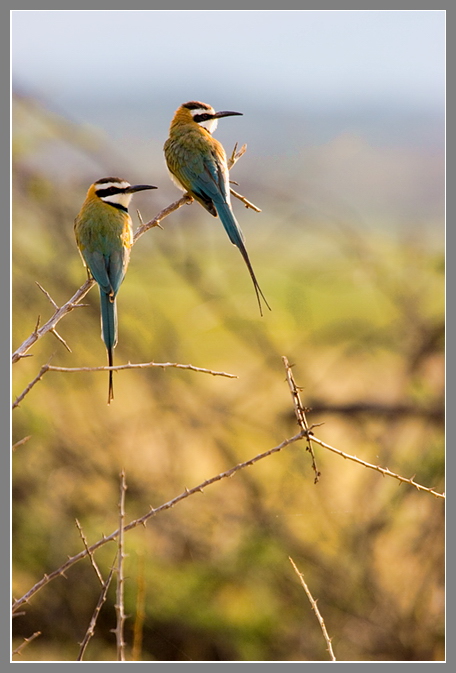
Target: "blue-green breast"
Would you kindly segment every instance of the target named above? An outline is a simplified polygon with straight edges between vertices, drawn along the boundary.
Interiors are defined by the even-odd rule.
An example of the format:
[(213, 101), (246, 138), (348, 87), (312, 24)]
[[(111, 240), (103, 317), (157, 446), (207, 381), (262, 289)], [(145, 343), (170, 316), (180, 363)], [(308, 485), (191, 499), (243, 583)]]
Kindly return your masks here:
[(87, 203), (75, 220), (75, 233), (78, 246), (82, 253), (86, 252), (98, 252), (107, 256), (125, 247), (130, 248), (132, 244), (132, 228), (130, 215), (110, 205), (96, 202)]

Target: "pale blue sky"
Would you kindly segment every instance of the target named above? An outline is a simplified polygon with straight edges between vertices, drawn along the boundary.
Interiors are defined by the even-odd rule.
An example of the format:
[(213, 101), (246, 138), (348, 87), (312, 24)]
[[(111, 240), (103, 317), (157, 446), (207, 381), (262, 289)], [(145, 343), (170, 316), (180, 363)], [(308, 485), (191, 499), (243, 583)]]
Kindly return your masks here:
[(57, 180), (70, 174), (76, 179), (91, 181), (100, 175), (127, 172), (130, 180), (145, 181), (150, 170), (165, 199), (173, 199), (173, 188), (167, 179), (162, 150), (174, 110), (186, 100), (203, 100), (218, 109), (237, 110), (245, 116), (228, 118), (217, 127), (217, 137), (229, 151), (236, 141), (248, 144), (248, 156), (237, 166), (237, 178), (269, 185), (284, 192), (293, 188), (310, 201), (314, 182), (323, 191), (367, 211), (384, 214), (388, 222), (400, 215), (424, 217), (443, 210), (445, 64), (445, 11), (417, 11), (69, 11), (12, 11), (12, 83), (25, 93), (35, 94), (44, 106), (94, 130), (96, 139), (103, 137), (110, 157), (102, 167), (74, 151), (70, 156), (51, 143), (34, 159)]
[(386, 99), (413, 106), (442, 106), (444, 94), (444, 45), (445, 15), (444, 11), (173, 11), (12, 11), (12, 61), (13, 83), (25, 85), (57, 101), (96, 93), (122, 96), (157, 91), (178, 91), (177, 102), (200, 95), (213, 100), (208, 91), (226, 91), (227, 103), (232, 107), (249, 93), (275, 106), (314, 105), (375, 103)]

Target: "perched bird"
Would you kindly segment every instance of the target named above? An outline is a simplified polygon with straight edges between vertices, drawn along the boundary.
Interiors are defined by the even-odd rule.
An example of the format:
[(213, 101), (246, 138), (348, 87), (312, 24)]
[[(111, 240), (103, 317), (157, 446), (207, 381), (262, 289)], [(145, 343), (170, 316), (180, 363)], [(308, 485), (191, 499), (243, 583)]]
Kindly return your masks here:
[[(126, 181), (116, 177), (107, 177), (99, 180), (90, 186), (81, 209), (74, 223), (76, 241), (84, 263), (89, 273), (99, 285), (101, 312), (102, 338), (106, 346), (109, 366), (113, 366), (113, 350), (117, 343), (117, 321), (116, 296), (126, 273), (133, 241), (132, 221), (127, 209), (134, 192), (157, 188), (150, 185), (131, 185)], [(108, 405), (113, 398), (112, 369), (109, 376)]]
[(178, 187), (198, 201), (213, 217), (218, 215), (232, 243), (239, 248), (246, 264), (253, 282), (261, 314), (262, 310), (260, 296), (270, 309), (256, 278), (245, 247), (245, 239), (232, 210), (230, 199), (229, 173), (224, 148), (212, 135), (219, 118), (243, 114), (238, 112), (228, 111), (215, 112), (210, 105), (197, 101), (191, 101), (181, 105), (175, 113), (170, 126), (169, 137), (164, 146), (165, 158), (171, 177)]

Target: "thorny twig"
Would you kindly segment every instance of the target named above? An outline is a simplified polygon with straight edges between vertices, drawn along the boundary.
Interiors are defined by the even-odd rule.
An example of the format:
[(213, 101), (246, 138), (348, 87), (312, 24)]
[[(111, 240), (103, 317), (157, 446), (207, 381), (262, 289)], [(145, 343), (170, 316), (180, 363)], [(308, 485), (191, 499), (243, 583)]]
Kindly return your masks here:
[(114, 567), (112, 567), (106, 581), (102, 584), (102, 588), (97, 605), (94, 611), (90, 622), (88, 628), (80, 645), (80, 650), (76, 661), (82, 661), (85, 651), (90, 640), (93, 637), (97, 620), (102, 607), (106, 600), (107, 594), (114, 572)]
[(102, 586), (104, 585), (104, 580), (94, 558), (94, 556), (90, 549), (80, 523), (79, 523), (78, 519), (75, 519), (76, 524), (85, 548), (88, 553), (91, 563), (92, 567), (93, 567), (99, 581)]
[(33, 332), (16, 350), (12, 356), (12, 365), (21, 359), (28, 356), (28, 352), (33, 345), (43, 336), (48, 332), (54, 330), (57, 323), (66, 315), (76, 308), (84, 306), (79, 302), (89, 291), (93, 287), (96, 282), (92, 279), (88, 279), (65, 304), (61, 306), (41, 328), (39, 328), (39, 318)]
[(384, 476), (392, 477), (402, 483), (406, 483), (412, 486), (418, 490), (426, 492), (440, 499), (445, 499), (445, 493), (441, 493), (432, 488), (426, 487), (414, 481), (414, 477), (408, 478), (402, 476), (386, 468), (369, 463), (355, 456), (346, 453), (324, 442), (312, 434), (312, 441), (334, 453), (344, 458), (352, 461), (370, 469), (372, 469), (378, 472)]
[(286, 371), (287, 380), (292, 396), (296, 418), (301, 429), (306, 432), (307, 442), (307, 449), (310, 453), (312, 458), (312, 466), (315, 476), (314, 481), (315, 485), (319, 480), (321, 474), (317, 468), (315, 457), (310, 437), (310, 435), (313, 435), (308, 425), (306, 417), (306, 411), (301, 401), (299, 393), (299, 389), (296, 384), (293, 376), (289, 362), (286, 356), (283, 356), (282, 358)]
[(163, 368), (173, 368), (189, 370), (209, 374), (213, 376), (220, 376), (230, 378), (238, 378), (237, 375), (198, 367), (190, 364), (172, 363), (162, 363), (151, 362), (147, 363), (128, 363), (123, 365), (91, 367), (79, 367), (71, 368), (55, 366), (48, 364), (43, 365), (37, 375), (27, 386), (21, 394), (17, 397), (12, 406), (12, 409), (16, 409), (37, 382), (49, 371), (68, 373), (108, 371), (117, 371), (131, 369), (141, 369), (154, 367)]
[(41, 635), (41, 631), (38, 631), (34, 633), (28, 638), (24, 638), (24, 639), (20, 646), (19, 646), (12, 652), (12, 656), (19, 655), (20, 655), (25, 646), (35, 639), (36, 638)]
[(302, 573), (298, 569), (296, 565), (291, 557), (289, 557), (290, 562), (294, 570), (298, 576), (303, 587), (305, 591), (318, 620), (325, 640), (327, 645), (327, 649), (333, 662), (336, 661), (336, 658), (333, 651), (331, 641), (328, 634), (323, 618), (320, 613), (317, 605), (317, 601), (313, 597), (305, 581)]

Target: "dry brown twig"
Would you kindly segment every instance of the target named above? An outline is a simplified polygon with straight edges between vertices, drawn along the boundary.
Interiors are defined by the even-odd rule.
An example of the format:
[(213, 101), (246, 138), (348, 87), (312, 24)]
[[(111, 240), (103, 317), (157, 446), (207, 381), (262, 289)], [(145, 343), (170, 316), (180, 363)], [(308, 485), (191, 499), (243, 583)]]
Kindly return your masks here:
[[(289, 362), (286, 356), (282, 357), (286, 372), (287, 380), (292, 396), (296, 418), (301, 430), (306, 433), (307, 443), (307, 449), (310, 453), (312, 458), (312, 466), (315, 475), (314, 484), (318, 483), (321, 474), (317, 468), (315, 456), (311, 441), (310, 435), (312, 435), (311, 428), (309, 428), (306, 417), (306, 410), (301, 401), (299, 393), (300, 390), (296, 384), (293, 376)], [(313, 425), (312, 428), (317, 426)]]
[(76, 518), (76, 524), (85, 548), (89, 556), (92, 565), (99, 581), (100, 581), (102, 588), (98, 601), (91, 618), (90, 622), (83, 639), (80, 644), (80, 649), (78, 654), (77, 661), (82, 661), (84, 656), (85, 651), (90, 640), (93, 637), (98, 616), (105, 601), (106, 601), (107, 593), (114, 571), (114, 566), (111, 570), (105, 583), (94, 557), (93, 553), (90, 549), (79, 521)]
[(304, 579), (303, 574), (299, 571), (292, 558), (289, 557), (290, 562), (294, 570), (299, 578), (302, 585), (305, 591), (318, 620), (325, 640), (327, 645), (327, 649), (330, 655), (332, 661), (337, 661), (333, 651), (331, 641), (328, 634), (323, 618), (320, 613), (317, 605), (317, 601), (313, 597)]
[(414, 481), (414, 477), (408, 478), (402, 476), (386, 468), (372, 464), (357, 457), (346, 453), (324, 442), (312, 434), (312, 441), (318, 444), (324, 448), (346, 459), (378, 472), (384, 476), (392, 477), (402, 483), (406, 483), (412, 486), (418, 490), (426, 492), (440, 499), (445, 499), (445, 493), (441, 493), (432, 488), (426, 487)]
[(49, 320), (39, 329), (39, 317), (33, 333), (16, 349), (12, 356), (12, 365), (25, 357), (29, 357), (28, 352), (33, 345), (48, 332), (55, 330), (55, 327), (62, 318), (76, 308), (83, 307), (80, 302), (86, 295), (96, 282), (92, 279), (88, 279), (75, 293), (66, 303), (56, 310)]
[[(386, 468), (372, 464), (357, 457), (346, 453), (322, 441), (313, 434), (312, 429), (320, 424), (314, 424), (309, 427), (305, 416), (305, 411), (299, 396), (299, 390), (294, 381), (287, 358), (283, 356), (283, 361), (287, 371), (287, 379), (292, 392), (296, 415), (303, 432), (303, 436), (306, 436), (309, 445), (311, 441), (318, 444), (322, 447), (344, 458), (374, 470), (380, 473), (384, 476), (388, 476), (396, 479), (402, 483), (406, 483), (414, 487), (418, 490), (427, 492), (438, 498), (445, 499), (445, 494), (438, 492), (432, 488), (423, 486), (414, 481), (414, 477), (410, 478), (406, 478)], [(315, 482), (320, 475), (317, 471)], [(313, 462), (314, 471), (316, 469), (315, 462)], [(314, 461), (314, 455), (312, 450), (312, 456)]]
[(22, 445), (26, 443), (31, 437), (31, 435), (28, 435), (19, 440), (12, 445), (12, 450), (13, 452)]
[(83, 542), (85, 548), (89, 556), (91, 564), (99, 581), (102, 586), (104, 585), (104, 581), (93, 554), (90, 549), (88, 543), (78, 519), (75, 520), (75, 521), (81, 538)]
[[(65, 304), (59, 307), (46, 290), (37, 282), (39, 287), (47, 297), (55, 310), (50, 319), (39, 329), (39, 317), (33, 333), (12, 353), (12, 365), (21, 359), (29, 356), (28, 352), (33, 345), (49, 331), (70, 351), (69, 345), (65, 341), (56, 331), (56, 325), (62, 318), (76, 308), (84, 306), (80, 303), (83, 298), (95, 284), (94, 279), (88, 279)], [(155, 226), (161, 228), (161, 221), (184, 205), (193, 203), (193, 198), (186, 193), (182, 197), (165, 208), (145, 224), (140, 216), (140, 225), (134, 233), (133, 244), (147, 231)], [(236, 144), (228, 161), (229, 170), (242, 157), (246, 150), (246, 145), (243, 145), (238, 152)], [(248, 207), (260, 212), (259, 208), (250, 203), (245, 197), (232, 190), (233, 195), (244, 203)]]
[[(229, 171), (234, 165), (243, 155), (246, 151), (247, 145), (244, 143), (238, 152), (237, 148), (237, 142), (234, 147), (233, 151), (231, 155), (227, 161)], [(252, 203), (245, 197), (234, 190), (235, 189), (230, 188), (230, 193), (244, 204), (246, 208), (250, 208), (256, 212), (261, 212), (261, 209)]]
[(12, 656), (19, 655), (20, 655), (22, 651), (26, 646), (28, 644), (36, 638), (41, 635), (41, 631), (38, 631), (34, 633), (28, 638), (24, 638), (24, 639), (20, 646), (19, 646), (12, 652)]
[(142, 369), (154, 367), (163, 368), (174, 368), (187, 370), (209, 374), (213, 376), (220, 376), (230, 378), (238, 378), (238, 376), (233, 374), (197, 367), (191, 364), (169, 363), (158, 363), (154, 362), (144, 363), (130, 363), (115, 366), (83, 367), (79, 367), (71, 368), (55, 366), (48, 364), (43, 365), (35, 378), (31, 381), (20, 395), (16, 399), (13, 403), (12, 410), (19, 406), (19, 405), (34, 386), (49, 371), (68, 373), (88, 372), (109, 371), (119, 371), (129, 369)]
[(80, 644), (80, 650), (78, 654), (77, 661), (82, 661), (85, 651), (90, 640), (93, 637), (97, 620), (102, 607), (106, 600), (107, 594), (115, 569), (112, 567), (107, 579), (103, 584), (99, 599), (92, 616), (87, 630), (81, 643)]

